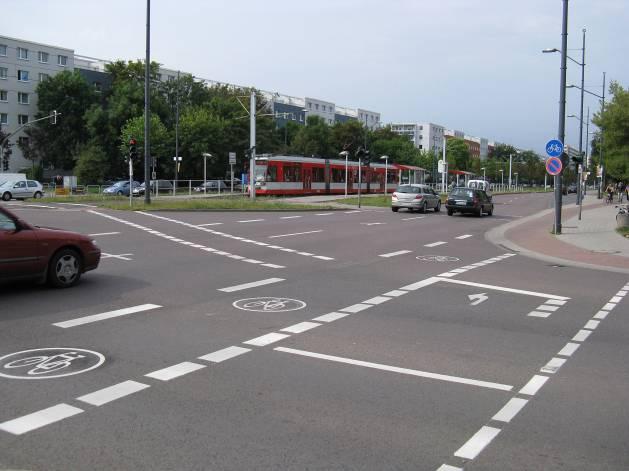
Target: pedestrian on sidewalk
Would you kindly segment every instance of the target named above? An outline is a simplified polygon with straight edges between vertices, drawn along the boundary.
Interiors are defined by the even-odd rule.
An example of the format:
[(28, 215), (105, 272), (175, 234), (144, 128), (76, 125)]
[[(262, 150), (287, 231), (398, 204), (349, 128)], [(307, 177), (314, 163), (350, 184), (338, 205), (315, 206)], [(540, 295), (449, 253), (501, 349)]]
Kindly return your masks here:
[(626, 196), (627, 191), (627, 187), (626, 183), (621, 181), (620, 183), (621, 187), (619, 191), (618, 200), (619, 198), (619, 203), (623, 204), (623, 200)]

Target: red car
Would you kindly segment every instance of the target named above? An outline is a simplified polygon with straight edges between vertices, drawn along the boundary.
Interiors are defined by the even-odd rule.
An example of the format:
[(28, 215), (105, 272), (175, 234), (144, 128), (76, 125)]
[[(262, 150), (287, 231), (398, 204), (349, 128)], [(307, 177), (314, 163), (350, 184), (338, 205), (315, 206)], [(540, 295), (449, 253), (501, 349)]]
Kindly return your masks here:
[(100, 260), (101, 251), (89, 237), (77, 233), (50, 228), (46, 228), (30, 225), (5, 208), (0, 206), (0, 281), (28, 279), (34, 279), (40, 282), (48, 281), (50, 285), (60, 288), (66, 288), (76, 284), (84, 272), (97, 268)]

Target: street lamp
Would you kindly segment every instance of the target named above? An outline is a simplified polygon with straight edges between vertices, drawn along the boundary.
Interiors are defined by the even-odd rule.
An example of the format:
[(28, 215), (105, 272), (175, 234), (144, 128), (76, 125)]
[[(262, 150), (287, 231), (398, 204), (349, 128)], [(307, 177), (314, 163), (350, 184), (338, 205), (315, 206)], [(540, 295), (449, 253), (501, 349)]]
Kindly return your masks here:
[(515, 178), (515, 190), (517, 193), (518, 183), (518, 172), (514, 172)]
[(502, 169), (499, 170), (501, 174), (501, 183), (502, 191), (504, 191), (504, 170)]
[(386, 197), (387, 193), (387, 189), (388, 173), (388, 158), (390, 158), (386, 155), (384, 155), (380, 157), (381, 161), (383, 158), (385, 161), (385, 171), (384, 190), (384, 194)]
[(301, 110), (304, 114), (304, 126), (307, 126), (307, 114), (309, 111), (308, 109), (304, 108)]
[(204, 190), (204, 195), (208, 194), (207, 193), (207, 181), (206, 176), (207, 164), (207, 160), (208, 156), (210, 158), (214, 157), (209, 153), (203, 153), (202, 155), (204, 158), (204, 182), (203, 186)]
[(340, 156), (344, 156), (345, 158), (345, 198), (347, 198), (348, 194), (348, 160), (349, 152), (347, 151), (343, 151), (339, 153)]
[(486, 181), (486, 169), (487, 168), (483, 167), (481, 169), (483, 172), (483, 180)]

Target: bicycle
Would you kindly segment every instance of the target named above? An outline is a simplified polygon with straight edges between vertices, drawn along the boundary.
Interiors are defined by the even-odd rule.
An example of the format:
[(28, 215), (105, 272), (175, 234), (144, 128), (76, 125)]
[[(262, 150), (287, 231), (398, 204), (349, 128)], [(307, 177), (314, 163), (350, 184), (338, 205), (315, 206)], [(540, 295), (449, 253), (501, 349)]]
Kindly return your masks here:
[(607, 192), (607, 197), (605, 201), (606, 205), (609, 205), (614, 203), (613, 196), (614, 196), (612, 192)]

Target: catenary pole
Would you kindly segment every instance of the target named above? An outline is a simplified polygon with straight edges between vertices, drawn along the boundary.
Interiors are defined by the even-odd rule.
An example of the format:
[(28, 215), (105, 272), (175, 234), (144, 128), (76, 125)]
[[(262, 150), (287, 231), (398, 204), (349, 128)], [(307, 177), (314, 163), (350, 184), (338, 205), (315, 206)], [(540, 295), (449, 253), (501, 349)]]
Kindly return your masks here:
[[(560, 85), (559, 115), (558, 136), (559, 141), (564, 142), (565, 138), (565, 108), (566, 102), (565, 98), (566, 90), (567, 50), (567, 42), (568, 4), (568, 0), (563, 0), (562, 31), (561, 62)], [(554, 177), (554, 185), (555, 183), (554, 194), (555, 211), (554, 218), (554, 234), (561, 234), (562, 224), (561, 225), (562, 197), (562, 178), (563, 168), (562, 172)], [(562, 161), (566, 162), (565, 153), (562, 157)]]
[[(145, 70), (145, 92), (144, 135), (144, 168), (145, 194), (144, 198), (145, 204), (150, 204), (151, 200), (150, 191), (150, 168), (149, 164), (150, 160), (150, 0), (147, 0), (146, 23), (146, 47)], [(130, 188), (131, 193), (134, 188)]]

